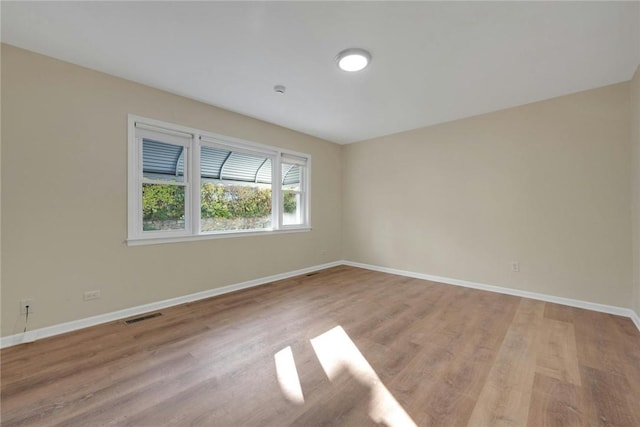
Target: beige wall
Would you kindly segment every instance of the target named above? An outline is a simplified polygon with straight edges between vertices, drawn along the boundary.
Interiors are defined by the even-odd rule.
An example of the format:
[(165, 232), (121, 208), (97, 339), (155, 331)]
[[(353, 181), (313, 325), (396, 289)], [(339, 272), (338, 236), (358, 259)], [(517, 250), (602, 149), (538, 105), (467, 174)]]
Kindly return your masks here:
[(631, 82), (631, 126), (632, 148), (632, 223), (633, 249), (632, 256), (633, 262), (633, 307), (636, 313), (640, 316), (640, 67), (639, 65)]
[[(34, 298), (35, 306), (31, 327), (37, 328), (328, 262), (340, 259), (341, 191), (340, 146), (270, 124), (147, 87), (4, 45), (2, 49), (2, 258), (2, 336), (21, 332), (23, 325), (19, 315), (19, 299)], [(312, 190), (312, 232), (239, 238), (135, 247), (125, 246), (127, 211), (127, 113), (144, 116), (311, 154), (313, 163)], [(102, 300), (82, 302), (83, 290), (101, 289)]]
[[(347, 260), (618, 306), (629, 307), (631, 294), (630, 213), (630, 154), (629, 83), (623, 83), (502, 111), (371, 140), (345, 146), (343, 161), (343, 255)], [(511, 272), (511, 263), (520, 262), (520, 273)]]

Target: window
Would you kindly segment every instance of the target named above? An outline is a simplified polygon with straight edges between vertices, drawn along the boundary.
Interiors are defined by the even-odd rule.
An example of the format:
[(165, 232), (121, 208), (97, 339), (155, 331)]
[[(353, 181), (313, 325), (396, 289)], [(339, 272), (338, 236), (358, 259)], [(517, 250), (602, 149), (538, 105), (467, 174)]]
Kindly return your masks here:
[(200, 184), (201, 206), (200, 229), (202, 232), (217, 231), (273, 229), (273, 209), (272, 172), (273, 157), (268, 153), (241, 151), (228, 146), (202, 142), (200, 154)]
[(307, 162), (306, 158), (283, 154), (281, 165), (281, 183), (282, 187), (281, 191), (282, 195), (282, 226), (298, 226), (306, 223), (306, 202), (307, 196), (304, 184), (306, 179), (305, 175)]
[(309, 184), (310, 156), (261, 145), (140, 117), (129, 116), (129, 221), (128, 244), (156, 243), (218, 237), (250, 233), (259, 233), (309, 229)]

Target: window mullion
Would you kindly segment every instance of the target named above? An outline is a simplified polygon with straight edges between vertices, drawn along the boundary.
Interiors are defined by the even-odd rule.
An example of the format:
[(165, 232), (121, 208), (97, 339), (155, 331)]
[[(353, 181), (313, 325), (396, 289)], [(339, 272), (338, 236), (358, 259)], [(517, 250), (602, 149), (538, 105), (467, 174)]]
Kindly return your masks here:
[(282, 204), (282, 194), (281, 189), (282, 185), (281, 180), (281, 156), (279, 152), (278, 155), (273, 159), (272, 176), (272, 227), (277, 230), (282, 228), (283, 215), (281, 206)]
[(191, 234), (192, 221), (191, 214), (192, 210), (191, 206), (192, 198), (191, 178), (192, 174), (191, 156), (192, 148), (188, 146), (187, 151), (187, 155), (183, 157), (184, 161), (184, 167), (183, 171), (185, 192), (185, 209), (184, 213), (185, 223), (184, 231)]
[(138, 227), (137, 229), (138, 235), (142, 236), (144, 231), (143, 222), (144, 224), (143, 215), (143, 189), (144, 177), (143, 166), (144, 162), (143, 157), (143, 138), (141, 137), (137, 139), (138, 143), (137, 145), (138, 159), (138, 164), (137, 187), (138, 185), (137, 210), (138, 211), (137, 220)]
[(180, 182), (161, 180), (155, 180), (143, 177), (142, 179), (142, 183), (145, 184), (154, 184), (163, 185), (180, 186), (184, 186), (184, 187), (188, 186), (188, 182)]
[(191, 166), (190, 171), (191, 175), (190, 184), (192, 196), (191, 203), (191, 221), (192, 219), (191, 230), (192, 234), (196, 235), (201, 233), (201, 170), (200, 159), (201, 147), (199, 135), (194, 135), (191, 153)]
[(304, 168), (301, 175), (302, 182), (301, 189), (303, 190), (301, 198), (305, 200), (302, 201), (304, 207), (303, 218), (303, 226), (309, 226), (310, 222), (310, 197), (309, 199), (310, 189), (309, 180), (308, 180), (310, 173), (310, 162), (307, 162), (307, 164)]

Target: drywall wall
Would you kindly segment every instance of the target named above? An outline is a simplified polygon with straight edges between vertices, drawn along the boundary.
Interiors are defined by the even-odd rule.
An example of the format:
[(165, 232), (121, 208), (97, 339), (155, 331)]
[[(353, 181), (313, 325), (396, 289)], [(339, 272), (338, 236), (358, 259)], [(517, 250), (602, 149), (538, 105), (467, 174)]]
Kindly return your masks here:
[[(631, 289), (630, 216), (630, 144), (629, 83), (627, 82), (484, 115), (379, 138), (345, 146), (343, 160), (343, 256), (350, 261), (630, 308)], [(511, 271), (513, 262), (519, 263), (520, 272)]]
[[(0, 241), (1, 243), (2, 235), (2, 196), (1, 198), (2, 190), (2, 139), (2, 117), (0, 112)], [(1, 322), (1, 317), (2, 309), (1, 307), (2, 301), (2, 247), (0, 242), (0, 322)], [(0, 53), (0, 82), (1, 82), (2, 70), (1, 63), (2, 65), (2, 56)], [(2, 91), (2, 86), (0, 83), (0, 111), (1, 113), (2, 105), (1, 107)], [(1, 324), (0, 325), (0, 337), (1, 335)]]
[(633, 309), (640, 317), (640, 65), (635, 73), (630, 85), (631, 89), (631, 135), (632, 153), (631, 157), (632, 165), (631, 187), (632, 211), (632, 249), (633, 283)]
[[(34, 298), (35, 309), (30, 321), (34, 329), (320, 264), (340, 259), (341, 146), (174, 95), (9, 46), (2, 45), (2, 135), (2, 336), (22, 332), (24, 317), (19, 315), (19, 300)], [(124, 241), (127, 235), (127, 117), (130, 113), (307, 153), (312, 155), (311, 202), (312, 231), (308, 232), (132, 247), (127, 247)], [(102, 299), (82, 302), (83, 291), (101, 289)], [(190, 78), (187, 74), (175, 78)]]

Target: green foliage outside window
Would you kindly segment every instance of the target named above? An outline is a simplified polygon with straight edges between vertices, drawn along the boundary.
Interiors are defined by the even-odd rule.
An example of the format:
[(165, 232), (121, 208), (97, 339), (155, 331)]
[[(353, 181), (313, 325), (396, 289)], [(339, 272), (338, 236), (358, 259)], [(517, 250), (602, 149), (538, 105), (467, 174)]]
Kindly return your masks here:
[[(226, 186), (210, 183), (204, 183), (201, 187), (201, 218), (253, 218), (271, 215), (271, 189), (249, 186), (232, 185)], [(169, 185), (153, 185), (145, 184), (143, 194), (143, 221), (176, 220), (184, 219), (184, 187)], [(284, 211), (291, 214), (297, 210), (296, 194), (293, 192), (283, 191)]]
[(297, 204), (296, 193), (292, 191), (286, 191), (286, 189), (283, 193), (283, 204), (284, 212), (287, 213), (295, 213), (297, 209)]
[(220, 218), (229, 218), (232, 216), (230, 207), (229, 206), (229, 199), (226, 195), (225, 187), (216, 185), (210, 183), (206, 183), (201, 186), (201, 218), (211, 218), (215, 217)]
[(242, 217), (246, 218), (261, 217), (270, 215), (271, 211), (271, 190), (267, 188), (263, 188), (247, 186), (223, 186), (210, 183), (204, 183), (201, 187), (201, 218), (235, 218)]
[(171, 185), (149, 184), (143, 184), (143, 220), (175, 220), (184, 219), (185, 193), (184, 187)]

